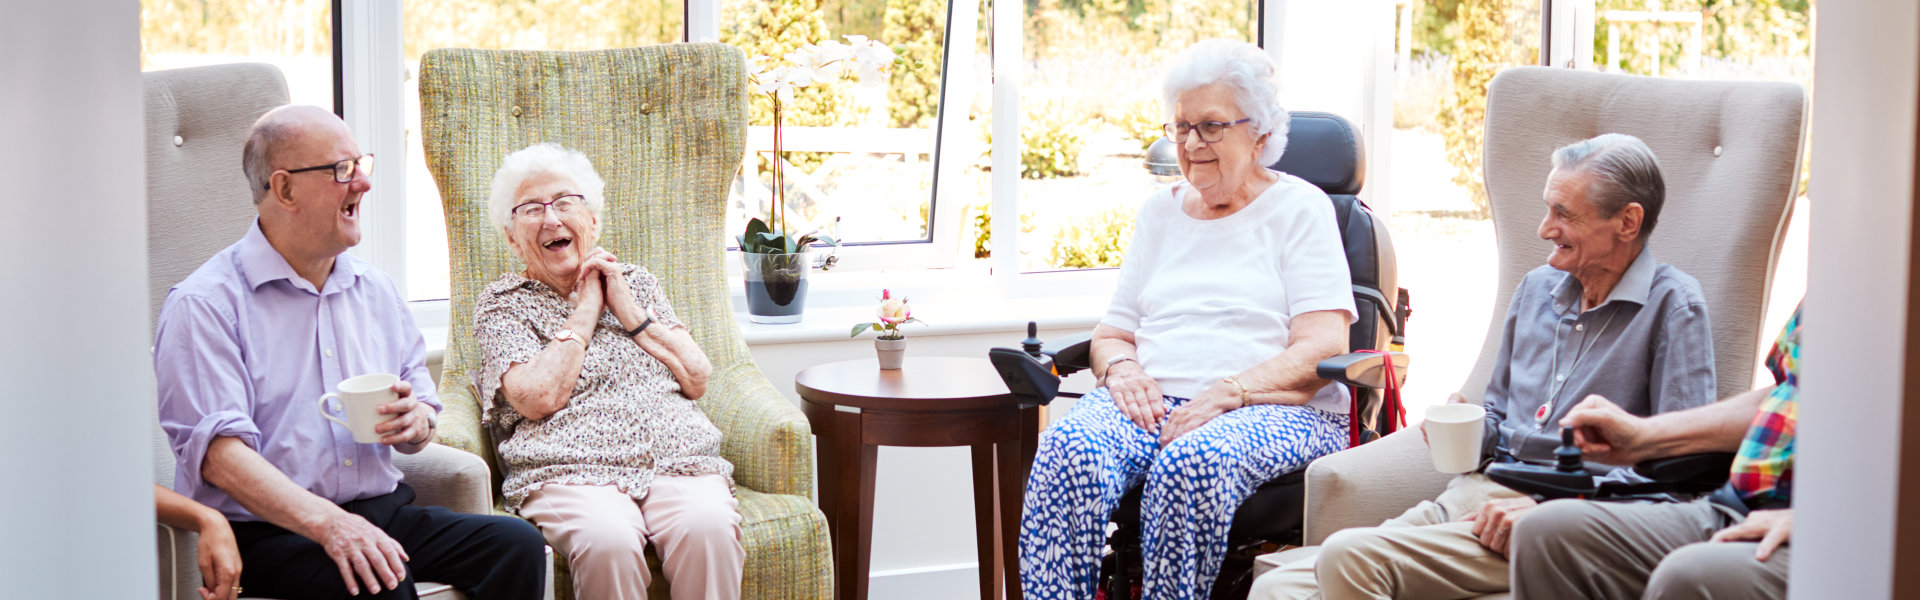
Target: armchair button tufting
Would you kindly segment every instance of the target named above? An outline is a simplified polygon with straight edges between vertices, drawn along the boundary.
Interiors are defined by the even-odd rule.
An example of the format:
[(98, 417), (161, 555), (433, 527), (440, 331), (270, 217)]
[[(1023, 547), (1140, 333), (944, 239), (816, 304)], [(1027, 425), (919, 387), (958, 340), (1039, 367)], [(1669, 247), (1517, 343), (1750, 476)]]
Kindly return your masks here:
[(516, 117), (522, 116), (522, 109), (518, 106), (514, 106), (511, 111), (511, 114)]
[(650, 114), (652, 107), (650, 103), (643, 103), (640, 108), (640, 112), (643, 114)]
[(1716, 145), (1712, 150), (1712, 154), (1717, 157), (1722, 155), (1723, 151), (1723, 147)]
[(181, 135), (177, 135), (173, 137), (173, 144), (178, 147), (184, 145), (184, 139)]

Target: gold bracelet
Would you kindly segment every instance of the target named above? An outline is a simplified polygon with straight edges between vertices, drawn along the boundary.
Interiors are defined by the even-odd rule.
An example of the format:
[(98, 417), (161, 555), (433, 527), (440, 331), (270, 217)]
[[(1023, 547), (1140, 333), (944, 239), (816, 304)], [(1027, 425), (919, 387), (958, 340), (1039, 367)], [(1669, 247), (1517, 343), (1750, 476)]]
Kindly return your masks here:
[(1240, 401), (1240, 407), (1245, 408), (1251, 404), (1251, 397), (1248, 389), (1233, 376), (1224, 377), (1222, 381), (1233, 385), (1237, 390)]

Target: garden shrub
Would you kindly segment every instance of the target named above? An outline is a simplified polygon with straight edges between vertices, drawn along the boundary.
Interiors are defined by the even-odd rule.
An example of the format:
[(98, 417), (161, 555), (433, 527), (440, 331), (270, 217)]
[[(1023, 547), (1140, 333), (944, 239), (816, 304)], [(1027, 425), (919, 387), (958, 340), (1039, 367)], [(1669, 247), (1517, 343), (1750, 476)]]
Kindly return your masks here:
[(1062, 227), (1055, 234), (1049, 264), (1059, 268), (1095, 268), (1120, 266), (1127, 247), (1131, 240), (1138, 208), (1130, 205), (1121, 205)]
[(928, 128), (933, 126), (938, 109), (946, 0), (887, 0), (885, 33), (878, 39), (892, 46), (907, 65), (896, 66), (891, 75), (888, 93), (888, 116), (892, 127), (909, 128)]

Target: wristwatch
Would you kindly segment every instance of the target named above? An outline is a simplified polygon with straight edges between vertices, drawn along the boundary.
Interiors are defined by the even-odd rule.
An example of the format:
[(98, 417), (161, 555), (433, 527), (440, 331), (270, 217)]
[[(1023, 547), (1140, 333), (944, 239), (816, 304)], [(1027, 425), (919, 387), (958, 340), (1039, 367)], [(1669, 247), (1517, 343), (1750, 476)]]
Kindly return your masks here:
[(580, 336), (570, 329), (562, 328), (551, 339), (561, 341), (577, 341), (584, 350), (588, 347), (588, 343), (586, 339)]

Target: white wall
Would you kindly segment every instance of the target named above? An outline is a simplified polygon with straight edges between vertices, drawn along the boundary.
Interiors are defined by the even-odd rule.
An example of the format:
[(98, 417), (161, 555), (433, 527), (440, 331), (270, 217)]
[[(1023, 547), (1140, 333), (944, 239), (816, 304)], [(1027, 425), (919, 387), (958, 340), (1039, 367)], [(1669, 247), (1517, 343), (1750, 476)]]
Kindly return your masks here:
[(0, 25), (0, 178), (7, 186), (0, 223), (0, 278), (11, 292), (0, 300), (0, 406), (9, 416), (0, 446), (0, 584), (7, 598), (93, 599), (154, 598), (157, 587), (148, 415), (152, 394), (143, 374), (148, 368), (145, 206), (141, 81), (138, 74), (138, 3), (110, 0), (8, 3)]
[[(902, 598), (930, 600), (979, 598), (973, 512), (970, 455), (965, 447), (937, 448), (880, 447), (877, 455), (870, 597), (879, 600)], [(815, 364), (874, 356), (870, 335), (858, 339), (784, 344), (760, 343), (751, 346), (756, 362), (769, 379), (798, 406), (799, 400), (791, 382), (800, 370)], [(908, 355), (984, 357), (991, 346), (1016, 347), (1026, 332), (1011, 331), (954, 335), (912, 335)], [(1045, 340), (1091, 329), (1085, 328), (1042, 330), (1040, 336)], [(1071, 405), (1071, 399), (1053, 403), (1050, 415), (1057, 420)], [(1081, 390), (1088, 386), (1088, 375), (1077, 375), (1068, 388)]]
[(1802, 399), (1795, 487), (1795, 519), (1791, 594), (1794, 599), (1886, 598), (1892, 595), (1894, 531), (1904, 378), (1917, 376), (1902, 371), (1907, 351), (1903, 338), (1911, 316), (1906, 313), (1914, 188), (1916, 104), (1920, 11), (1913, 3), (1831, 0), (1820, 3), (1815, 67), (1817, 96), (1812, 115), (1812, 152), (1820, 158), (1810, 183), (1811, 201), (1820, 204), (1811, 225)]

